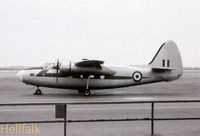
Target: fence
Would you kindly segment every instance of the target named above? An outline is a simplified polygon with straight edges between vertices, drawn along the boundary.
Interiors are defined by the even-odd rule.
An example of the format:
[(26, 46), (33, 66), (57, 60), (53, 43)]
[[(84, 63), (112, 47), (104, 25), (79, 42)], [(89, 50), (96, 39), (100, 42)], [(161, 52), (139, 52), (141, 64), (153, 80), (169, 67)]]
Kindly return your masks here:
[[(0, 124), (20, 124), (39, 123), (64, 123), (64, 136), (68, 135), (66, 131), (67, 123), (80, 122), (112, 122), (117, 121), (115, 122), (126, 121), (151, 121), (151, 135), (154, 135), (154, 121), (158, 121), (177, 120), (200, 120), (200, 117), (196, 118), (191, 117), (189, 118), (154, 118), (154, 113), (156, 104), (161, 103), (200, 103), (200, 100), (168, 100), (166, 101), (119, 101), (113, 102), (115, 101), (97, 102), (72, 102), (54, 103), (0, 103), (0, 106), (35, 106), (44, 105), (42, 106), (49, 105), (63, 105), (64, 107), (64, 112), (63, 110), (64, 115), (64, 119), (62, 120), (50, 120), (32, 121), (26, 121), (8, 122), (0, 122)], [(142, 118), (124, 119), (105, 119), (87, 120), (67, 120), (67, 106), (70, 105), (86, 105), (91, 104), (95, 105), (100, 104), (151, 104), (151, 117), (147, 118)]]

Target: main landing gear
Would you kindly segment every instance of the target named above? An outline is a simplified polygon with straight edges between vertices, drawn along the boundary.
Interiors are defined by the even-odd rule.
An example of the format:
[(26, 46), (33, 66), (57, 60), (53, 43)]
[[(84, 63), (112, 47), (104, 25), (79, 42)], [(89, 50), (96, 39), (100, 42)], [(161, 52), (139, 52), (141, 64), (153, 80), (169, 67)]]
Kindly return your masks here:
[(35, 95), (42, 95), (43, 93), (42, 92), (39, 88), (38, 86), (34, 94)]
[(90, 96), (91, 95), (90, 90), (85, 90), (83, 94), (85, 95), (83, 96)]
[(86, 83), (86, 88), (84, 90), (83, 88), (78, 90), (79, 95), (80, 94), (83, 94), (85, 96), (90, 96), (91, 94), (90, 90), (89, 89), (89, 82), (92, 77), (93, 76), (89, 76)]
[(83, 94), (85, 96), (90, 96), (91, 94), (90, 90), (80, 89), (78, 91), (79, 94)]

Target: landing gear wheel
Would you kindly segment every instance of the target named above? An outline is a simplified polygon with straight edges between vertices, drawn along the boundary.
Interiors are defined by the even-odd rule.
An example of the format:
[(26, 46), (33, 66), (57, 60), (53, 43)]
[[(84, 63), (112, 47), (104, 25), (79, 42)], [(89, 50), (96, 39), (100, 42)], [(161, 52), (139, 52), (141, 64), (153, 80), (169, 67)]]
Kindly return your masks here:
[(89, 90), (85, 90), (84, 92), (84, 96), (90, 96), (90, 94), (91, 94)]
[(36, 95), (42, 95), (42, 93), (40, 89), (37, 89), (35, 93), (33, 94)]

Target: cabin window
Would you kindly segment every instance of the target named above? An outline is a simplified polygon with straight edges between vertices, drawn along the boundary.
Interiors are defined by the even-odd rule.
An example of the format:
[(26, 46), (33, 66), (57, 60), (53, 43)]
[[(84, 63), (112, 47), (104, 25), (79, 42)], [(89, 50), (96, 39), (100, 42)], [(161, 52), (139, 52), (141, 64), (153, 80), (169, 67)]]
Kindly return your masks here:
[(34, 73), (30, 73), (30, 76), (34, 76)]

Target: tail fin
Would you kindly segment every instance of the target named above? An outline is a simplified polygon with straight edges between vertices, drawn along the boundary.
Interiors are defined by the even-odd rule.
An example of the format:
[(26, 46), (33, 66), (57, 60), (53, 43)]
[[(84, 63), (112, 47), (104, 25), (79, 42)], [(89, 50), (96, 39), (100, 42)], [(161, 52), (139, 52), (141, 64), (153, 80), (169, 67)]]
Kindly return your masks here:
[(164, 45), (162, 45), (157, 53), (153, 59), (149, 64), (152, 68), (152, 69), (159, 70), (178, 70), (179, 74), (182, 75), (183, 70), (183, 66), (181, 56), (179, 51), (176, 45), (173, 41), (168, 41), (164, 43), (162, 44)]

